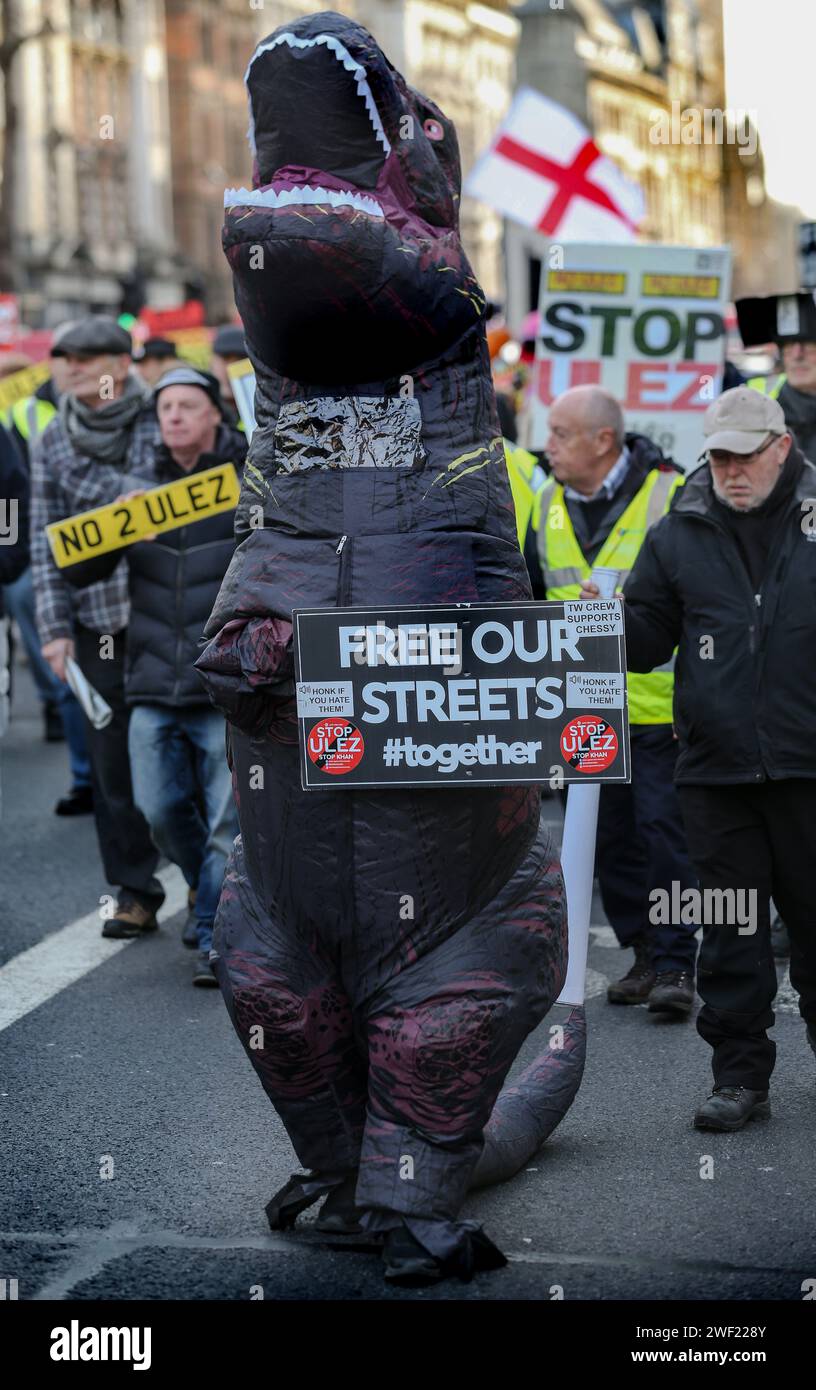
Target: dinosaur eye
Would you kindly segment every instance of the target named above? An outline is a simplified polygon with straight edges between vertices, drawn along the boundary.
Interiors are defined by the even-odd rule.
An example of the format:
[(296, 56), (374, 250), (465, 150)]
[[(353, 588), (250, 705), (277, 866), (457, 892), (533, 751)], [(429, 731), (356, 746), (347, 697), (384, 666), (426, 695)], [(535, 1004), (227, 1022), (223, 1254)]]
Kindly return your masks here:
[(445, 132), (440, 122), (433, 118), (427, 118), (423, 124), (423, 131), (429, 139), (436, 141), (444, 140)]

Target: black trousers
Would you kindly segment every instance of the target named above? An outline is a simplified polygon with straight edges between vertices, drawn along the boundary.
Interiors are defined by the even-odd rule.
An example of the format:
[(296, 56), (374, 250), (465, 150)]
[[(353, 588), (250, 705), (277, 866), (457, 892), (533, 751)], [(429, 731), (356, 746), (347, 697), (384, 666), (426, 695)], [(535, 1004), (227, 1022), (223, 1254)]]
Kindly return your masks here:
[(638, 937), (646, 936), (651, 944), (654, 966), (658, 971), (683, 970), (693, 973), (696, 953), (695, 926), (676, 921), (658, 926), (649, 920), (651, 890), (662, 889), (672, 897), (672, 882), (679, 884), (679, 892), (696, 885), (696, 876), (689, 859), (679, 800), (673, 782), (677, 748), (670, 725), (631, 725), (630, 732), (632, 779), (630, 784), (607, 784), (601, 788), (596, 849), (596, 869), (603, 908), (622, 946), (628, 946)]
[(113, 709), (113, 719), (105, 729), (97, 730), (85, 719), (91, 770), (97, 835), (106, 878), (109, 884), (124, 890), (147, 907), (158, 908), (164, 899), (164, 890), (155, 875), (160, 856), (151, 838), (147, 822), (133, 801), (128, 744), (129, 711), (124, 700), (125, 631), (112, 636), (113, 655), (104, 659), (100, 654), (100, 634), (78, 625), (75, 634), (76, 659), (86, 678)]
[(705, 924), (696, 985), (704, 1003), (697, 1022), (698, 1032), (713, 1048), (713, 1069), (716, 1085), (738, 1085), (765, 1090), (775, 1063), (776, 1044), (766, 1036), (774, 1021), (772, 1003), (778, 986), (770, 939), (770, 897), (774, 899), (791, 937), (790, 981), (800, 996), (800, 1012), (811, 1028), (816, 1030), (816, 907), (813, 889), (813, 870), (816, 863), (816, 780), (788, 780), (745, 785), (713, 786), (682, 786), (678, 788), (692, 859), (699, 874), (701, 888), (755, 890), (756, 933), (742, 935), (734, 924)]

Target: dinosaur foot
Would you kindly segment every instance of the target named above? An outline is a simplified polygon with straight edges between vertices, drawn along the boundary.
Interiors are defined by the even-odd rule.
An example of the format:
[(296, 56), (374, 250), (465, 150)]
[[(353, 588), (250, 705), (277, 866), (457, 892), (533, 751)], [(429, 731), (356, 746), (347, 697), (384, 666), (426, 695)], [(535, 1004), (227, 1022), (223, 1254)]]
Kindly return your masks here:
[(353, 1235), (362, 1234), (363, 1228), (359, 1219), (360, 1214), (354, 1202), (358, 1174), (354, 1172), (345, 1179), (343, 1183), (329, 1192), (314, 1226), (315, 1231), (336, 1235)]
[(264, 1209), (271, 1231), (289, 1230), (293, 1228), (299, 1215), (325, 1197), (326, 1199), (314, 1229), (326, 1233), (341, 1235), (354, 1235), (362, 1231), (354, 1203), (357, 1174), (356, 1170), (348, 1175), (295, 1174), (270, 1200)]
[(422, 1287), (434, 1284), (451, 1277), (457, 1277), (464, 1282), (470, 1282), (475, 1273), (506, 1267), (507, 1259), (479, 1227), (462, 1231), (462, 1240), (451, 1253), (446, 1255), (435, 1255), (416, 1239), (407, 1227), (400, 1226), (387, 1231), (383, 1253), (384, 1277), (390, 1283), (404, 1287)]

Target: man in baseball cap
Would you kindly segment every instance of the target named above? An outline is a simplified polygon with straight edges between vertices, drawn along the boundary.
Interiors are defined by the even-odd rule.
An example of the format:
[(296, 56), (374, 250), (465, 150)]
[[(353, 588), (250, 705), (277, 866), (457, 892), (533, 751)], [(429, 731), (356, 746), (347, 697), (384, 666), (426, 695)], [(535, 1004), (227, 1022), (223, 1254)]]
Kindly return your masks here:
[[(697, 1020), (698, 1031), (712, 1049), (713, 1091), (695, 1113), (696, 1128), (731, 1131), (770, 1113), (768, 1090), (777, 1048), (770, 1036), (777, 980), (770, 935), (770, 899), (779, 907), (792, 940), (790, 974), (811, 1047), (816, 1054), (816, 934), (813, 929), (812, 865), (816, 862), (816, 709), (813, 698), (813, 652), (816, 647), (816, 528), (816, 469), (794, 444), (779, 403), (745, 386), (726, 391), (705, 413), (706, 462), (689, 476), (666, 516), (648, 532), (625, 586), (627, 669), (653, 670), (676, 654), (674, 722), (679, 749), (675, 774), (690, 854), (701, 888), (696, 920), (704, 927), (696, 987), (704, 1003)], [(584, 585), (582, 598), (597, 598), (596, 586)]]
[(752, 512), (766, 502), (776, 485), (791, 449), (792, 437), (786, 426), (784, 413), (778, 401), (762, 394), (747, 386), (741, 386), (725, 392), (707, 408), (703, 423), (706, 451), (705, 458), (710, 466), (712, 487), (716, 501), (728, 509), (740, 512)]

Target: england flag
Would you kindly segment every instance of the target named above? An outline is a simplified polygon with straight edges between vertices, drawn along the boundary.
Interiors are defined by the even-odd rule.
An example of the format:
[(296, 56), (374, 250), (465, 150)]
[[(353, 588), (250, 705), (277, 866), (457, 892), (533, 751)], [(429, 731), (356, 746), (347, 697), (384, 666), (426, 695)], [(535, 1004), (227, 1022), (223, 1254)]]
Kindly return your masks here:
[(489, 149), (479, 160), (465, 183), (465, 193), (524, 225), (558, 240), (624, 242), (633, 240), (645, 210), (642, 189), (625, 177), (612, 160), (602, 154), (581, 122), (567, 110), (530, 88), (521, 88)]

